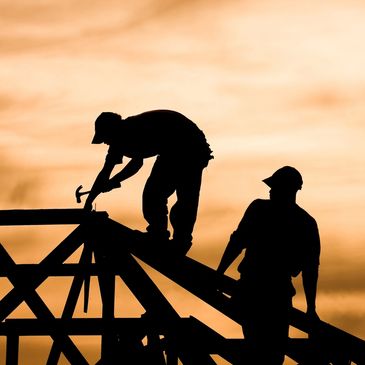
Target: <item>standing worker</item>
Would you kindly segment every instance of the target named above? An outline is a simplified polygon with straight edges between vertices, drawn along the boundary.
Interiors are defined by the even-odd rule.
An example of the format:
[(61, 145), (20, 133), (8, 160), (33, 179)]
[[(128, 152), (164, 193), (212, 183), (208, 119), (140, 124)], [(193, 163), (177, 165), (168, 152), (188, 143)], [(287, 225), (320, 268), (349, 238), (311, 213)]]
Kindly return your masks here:
[(269, 200), (257, 199), (250, 204), (236, 230), (231, 236), (217, 270), (222, 275), (245, 248), (245, 256), (238, 268), (241, 276), (234, 295), (232, 295), (232, 304), (241, 318), (243, 331), (247, 346), (247, 356), (245, 364), (250, 365), (254, 364), (277, 365), (283, 364), (288, 337), (289, 321), (289, 314), (292, 307), (292, 297), (296, 294), (291, 278), (297, 276), (301, 271), (307, 306), (307, 313), (312, 324), (318, 320), (315, 306), (320, 250), (320, 240), (316, 221), (304, 210), (296, 204), (296, 192), (301, 189), (303, 183), (301, 174), (294, 167), (286, 166), (276, 171), (273, 175), (263, 181), (271, 188)]
[[(175, 191), (177, 199), (170, 212), (170, 221), (173, 228), (173, 249), (182, 254), (186, 254), (192, 244), (192, 234), (197, 214), (203, 169), (208, 165), (209, 160), (213, 158), (212, 153), (203, 133), (193, 122), (183, 115), (175, 111), (165, 110), (153, 110), (123, 119), (120, 115), (110, 112), (102, 112), (95, 122), (95, 133), (92, 143), (97, 144), (104, 143), (110, 146), (104, 164), (93, 185), (84, 206), (85, 210), (91, 210), (94, 199), (101, 193), (120, 187), (120, 183), (137, 173), (143, 165), (143, 159), (155, 156), (157, 157), (143, 192), (143, 214), (148, 224), (147, 231), (150, 238), (160, 241), (167, 241), (170, 235), (168, 228), (168, 199)], [(115, 165), (123, 163), (123, 156), (130, 158), (128, 164), (119, 172), (110, 178)]]

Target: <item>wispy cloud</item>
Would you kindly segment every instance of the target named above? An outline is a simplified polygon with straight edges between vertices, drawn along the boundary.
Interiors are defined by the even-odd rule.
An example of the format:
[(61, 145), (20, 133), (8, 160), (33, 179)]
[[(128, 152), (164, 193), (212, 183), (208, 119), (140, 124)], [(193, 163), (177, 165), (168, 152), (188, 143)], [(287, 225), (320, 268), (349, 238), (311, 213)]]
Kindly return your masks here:
[[(363, 41), (365, 33), (364, 6), (356, 1), (316, 2), (293, 2), (289, 0), (261, 1), (242, 1), (112, 0), (107, 2), (98, 0), (31, 1), (19, 2), (1, 0), (0, 7), (2, 26), (0, 30), (0, 77), (2, 81), (0, 99), (0, 201), (3, 208), (38, 207), (80, 207), (74, 200), (74, 190), (79, 185), (90, 186), (104, 160), (105, 146), (90, 146), (94, 119), (101, 111), (112, 110), (126, 116), (153, 108), (169, 107), (187, 114), (205, 131), (216, 156), (204, 174), (199, 213), (190, 255), (215, 268), (227, 242), (251, 200), (267, 196), (267, 190), (260, 180), (284, 164), (292, 164), (302, 171), (305, 183), (297, 201), (319, 221), (323, 244), (319, 296), (330, 298), (323, 307), (330, 321), (342, 316), (338, 324), (365, 334), (365, 326), (356, 327), (356, 311), (363, 296), (365, 282), (363, 248), (364, 226), (362, 220), (365, 207), (364, 180), (364, 126), (365, 110), (363, 99), (365, 85)], [(141, 213), (141, 195), (151, 164), (150, 160), (139, 175), (124, 184), (122, 189), (102, 196), (97, 201), (97, 210), (107, 210), (113, 218), (143, 231), (146, 224)], [(23, 260), (31, 260), (54, 248), (44, 237), (38, 247), (38, 234), (17, 236), (13, 252)], [(342, 314), (335, 308), (342, 296), (351, 297), (352, 309)], [(20, 246), (27, 238), (33, 244)], [(1, 237), (12, 242), (10, 234)], [(346, 251), (332, 249), (346, 246)]]
[(41, 197), (42, 185), (43, 185), (41, 175), (43, 174), (31, 169), (18, 161), (8, 158), (3, 153), (2, 162), (0, 166), (0, 183), (1, 187), (0, 194), (0, 198), (3, 209), (10, 209), (15, 207), (20, 208), (36, 206), (39, 204)]
[[(0, 5), (0, 10), (6, 26), (0, 31), (2, 52), (10, 54), (47, 50), (57, 51), (61, 46), (66, 52), (68, 47), (82, 46), (94, 49), (102, 45), (92, 43), (103, 40), (109, 42), (111, 38), (119, 37), (123, 41), (128, 32), (135, 30), (152, 22), (165, 21), (170, 18), (178, 18), (181, 13), (194, 12), (194, 8), (200, 8), (209, 2), (201, 0), (197, 1), (158, 0), (146, 0), (137, 2), (131, 1), (111, 1), (107, 2), (97, 1), (80, 1), (76, 3), (71, 1), (65, 1), (61, 3), (43, 3), (31, 2), (18, 6), (13, 3), (3, 1)], [(209, 6), (213, 6), (210, 1)]]

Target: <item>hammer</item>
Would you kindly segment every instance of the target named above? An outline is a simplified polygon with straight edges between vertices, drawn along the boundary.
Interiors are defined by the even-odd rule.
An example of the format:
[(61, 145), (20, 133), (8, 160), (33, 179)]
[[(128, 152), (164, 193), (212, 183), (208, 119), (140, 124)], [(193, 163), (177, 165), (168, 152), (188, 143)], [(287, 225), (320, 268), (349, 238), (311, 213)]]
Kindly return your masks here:
[(87, 194), (91, 193), (90, 192), (90, 191), (83, 192), (79, 191), (84, 187), (81, 185), (76, 189), (75, 194), (75, 195), (77, 203), (81, 203), (81, 196)]

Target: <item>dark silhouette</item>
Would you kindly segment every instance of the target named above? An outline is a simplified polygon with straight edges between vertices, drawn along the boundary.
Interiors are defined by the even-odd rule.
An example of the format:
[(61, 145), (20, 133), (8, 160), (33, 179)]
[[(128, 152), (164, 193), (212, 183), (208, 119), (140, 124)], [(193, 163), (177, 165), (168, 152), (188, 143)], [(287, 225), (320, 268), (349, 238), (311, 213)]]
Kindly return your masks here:
[(299, 172), (292, 167), (285, 166), (263, 181), (271, 188), (269, 200), (257, 199), (250, 204), (236, 230), (231, 236), (217, 270), (222, 275), (245, 248), (245, 256), (238, 269), (241, 275), (237, 288), (231, 299), (233, 304), (241, 314), (241, 322), (248, 349), (248, 356), (250, 360), (243, 364), (254, 364), (277, 365), (283, 363), (288, 339), (289, 315), (292, 304), (292, 296), (296, 294), (291, 279), (302, 272), (303, 285), (307, 303), (307, 314), (314, 323), (318, 320), (315, 304), (320, 250), (320, 241), (316, 221), (304, 210), (296, 204), (296, 193), (302, 186), (303, 181)]
[[(177, 200), (170, 212), (170, 221), (173, 228), (173, 245), (177, 252), (184, 254), (190, 249), (192, 240), (192, 232), (196, 220), (203, 169), (208, 165), (208, 161), (213, 158), (208, 144), (203, 133), (193, 122), (183, 115), (177, 112), (168, 110), (155, 110), (122, 119), (120, 115), (110, 112), (103, 112), (95, 121), (95, 135), (91, 143), (104, 143), (110, 146), (104, 165), (94, 183), (84, 206), (85, 210), (91, 210), (93, 201), (100, 193), (109, 191), (120, 186), (121, 181), (125, 180), (137, 173), (143, 164), (143, 159), (158, 156), (143, 191), (143, 215), (148, 223), (147, 232), (151, 238), (164, 241), (168, 240), (170, 234), (168, 230), (168, 212), (167, 203), (170, 196), (176, 191)], [(131, 158), (128, 164), (119, 172), (110, 178), (115, 165), (122, 163), (124, 156)]]
[[(234, 293), (237, 281), (225, 275), (217, 275), (215, 270), (186, 256), (176, 256), (169, 260), (162, 255), (157, 255), (149, 249), (150, 245), (147, 240), (140, 240), (140, 233), (108, 218), (107, 212), (89, 212), (82, 209), (0, 210), (0, 226), (35, 226), (67, 224), (78, 226), (38, 263), (30, 264), (15, 263), (4, 246), (0, 243), (0, 277), (6, 277), (13, 287), (0, 301), (0, 337), (6, 338), (6, 345), (0, 356), (4, 358), (7, 365), (19, 365), (19, 351), (23, 351), (21, 337), (26, 336), (49, 336), (53, 341), (46, 364), (58, 365), (61, 354), (72, 364), (89, 365), (73, 336), (97, 336), (101, 339), (98, 354), (100, 359), (96, 364), (119, 364), (168, 365), (180, 363), (185, 364), (215, 364), (211, 356), (218, 355), (231, 364), (238, 365), (247, 347), (247, 340), (226, 338), (194, 317), (181, 317), (165, 297), (143, 267), (142, 261), (237, 323), (242, 323), (242, 308), (232, 306), (232, 300), (227, 296)], [(287, 355), (301, 365), (324, 365), (365, 364), (365, 341), (322, 321), (316, 321), (319, 335), (311, 339), (288, 339)], [(54, 314), (36, 289), (50, 277), (73, 277), (61, 316)], [(146, 312), (140, 317), (116, 317), (115, 288), (121, 279)], [(80, 301), (84, 300), (84, 311), (88, 292), (85, 287), (90, 276), (97, 278), (99, 285), (99, 297), (102, 303), (100, 315), (95, 318), (77, 317), (76, 309)], [(308, 333), (310, 316), (294, 308), (291, 311), (290, 325)], [(36, 318), (16, 318), (16, 309), (25, 302)], [(68, 262), (81, 247), (82, 251), (78, 265)], [(271, 364), (260, 357), (254, 364)], [(270, 309), (273, 301), (272, 297), (263, 310)], [(273, 336), (274, 332), (269, 326), (267, 336)], [(94, 300), (96, 292), (92, 291), (90, 300)], [(84, 287), (85, 295), (80, 295)], [(120, 314), (124, 313), (123, 305)], [(244, 365), (250, 364), (247, 360)]]

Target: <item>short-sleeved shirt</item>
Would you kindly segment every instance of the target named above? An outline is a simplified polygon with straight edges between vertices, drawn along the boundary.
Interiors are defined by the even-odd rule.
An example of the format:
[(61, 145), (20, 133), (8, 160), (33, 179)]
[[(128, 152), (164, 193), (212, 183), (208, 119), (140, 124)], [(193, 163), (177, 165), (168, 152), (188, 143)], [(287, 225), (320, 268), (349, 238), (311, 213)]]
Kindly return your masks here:
[(124, 156), (131, 158), (146, 158), (159, 155), (165, 157), (173, 159), (189, 158), (207, 161), (212, 158), (211, 154), (212, 152), (207, 142), (204, 134), (193, 122), (183, 115), (177, 112), (168, 110), (156, 110), (129, 117), (121, 121), (120, 128), (111, 143), (106, 159), (115, 164), (122, 163)]
[(316, 221), (303, 209), (296, 204), (285, 208), (281, 208), (270, 200), (257, 199), (249, 205), (237, 229), (231, 236), (231, 241), (242, 249), (246, 249), (244, 257), (238, 269), (245, 279), (253, 282), (257, 285), (275, 285), (291, 281), (291, 277), (297, 275), (307, 267), (319, 266), (320, 240)]

